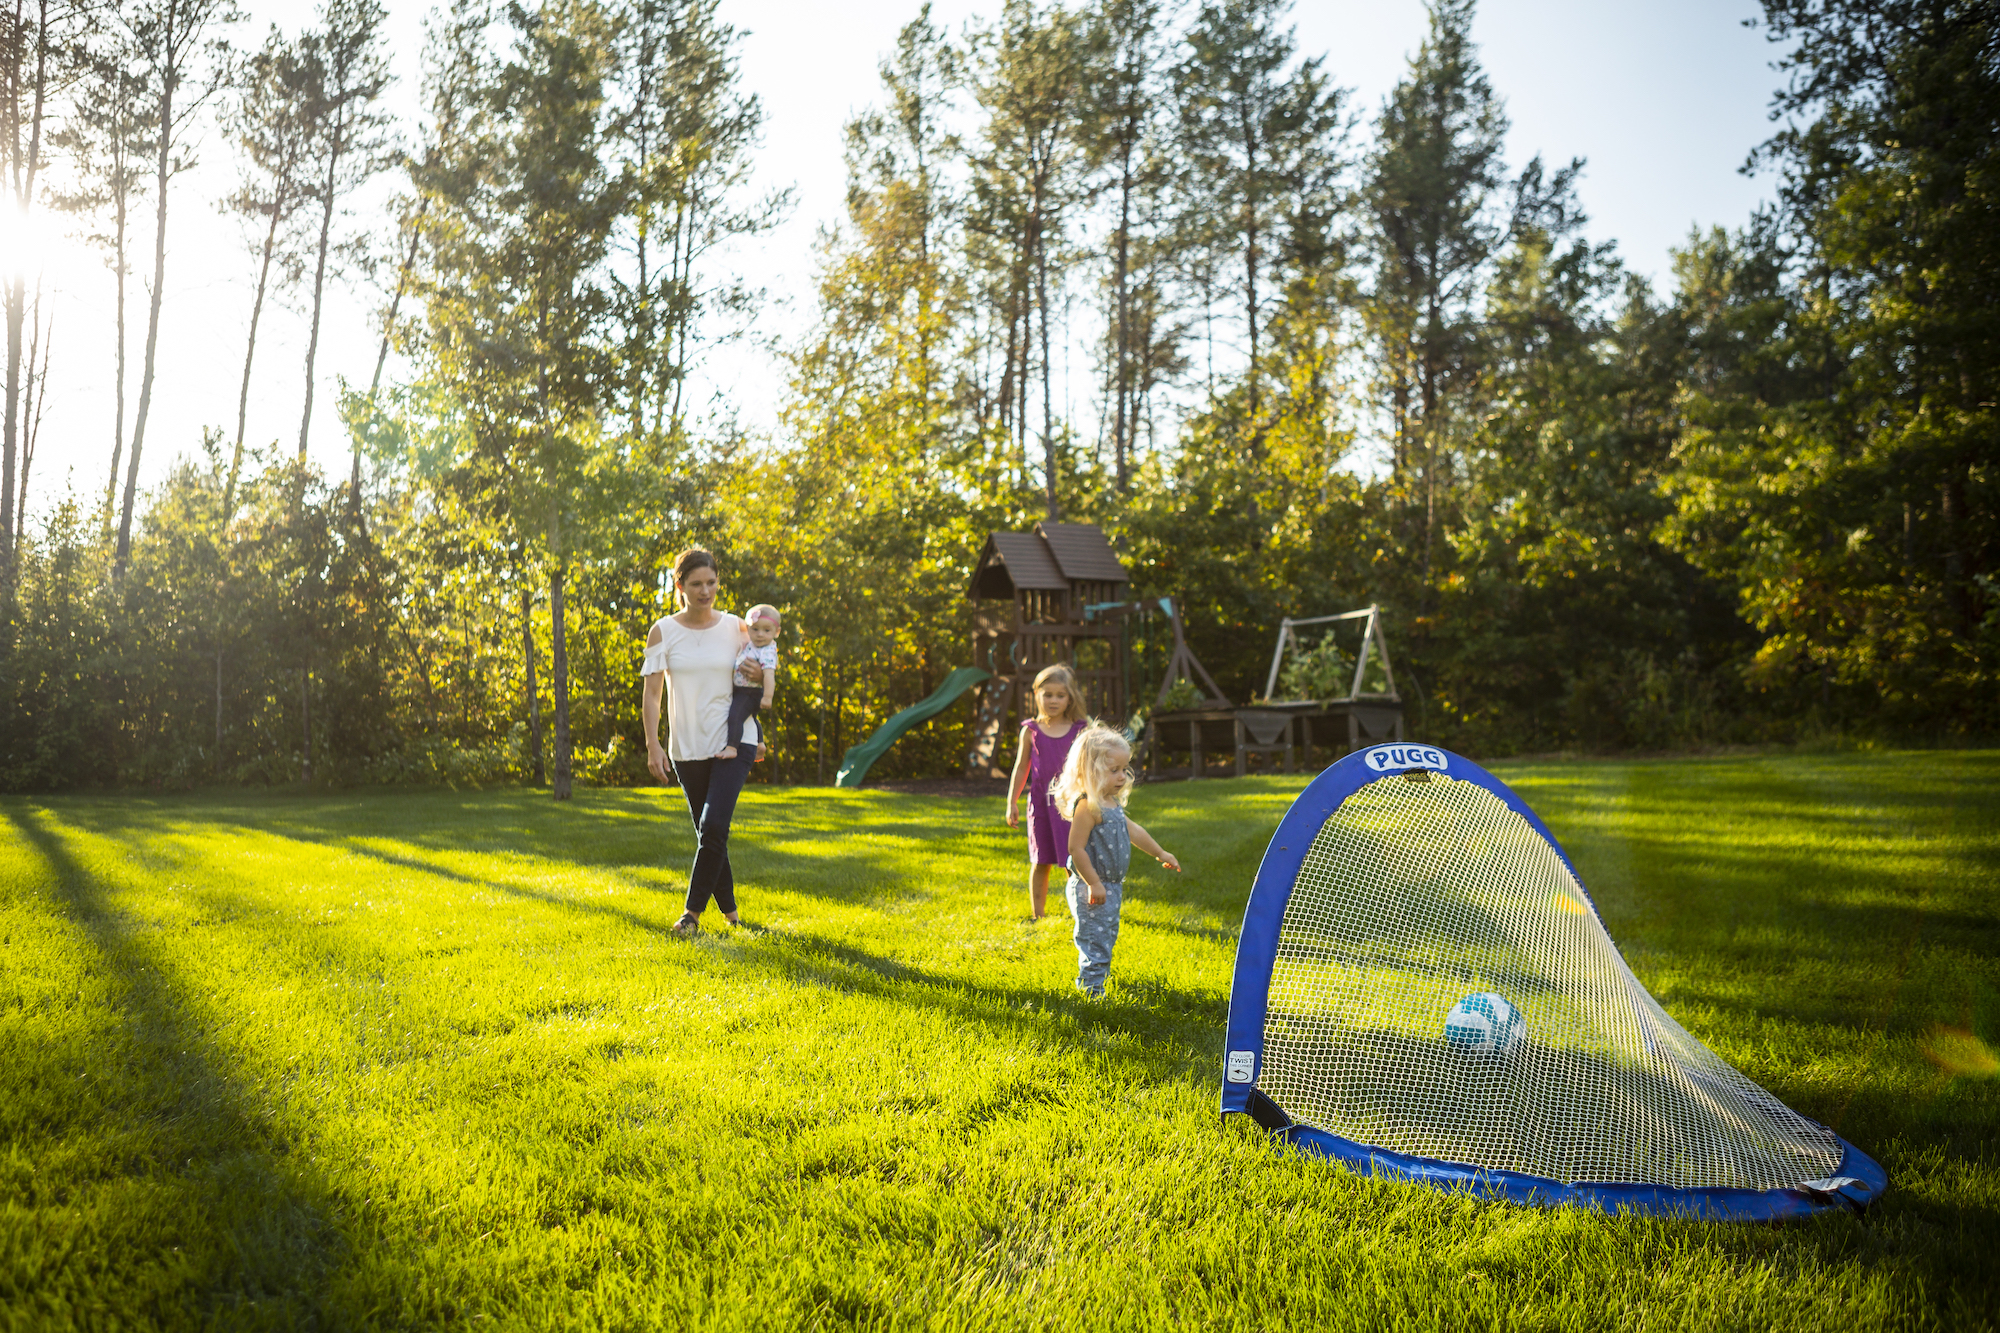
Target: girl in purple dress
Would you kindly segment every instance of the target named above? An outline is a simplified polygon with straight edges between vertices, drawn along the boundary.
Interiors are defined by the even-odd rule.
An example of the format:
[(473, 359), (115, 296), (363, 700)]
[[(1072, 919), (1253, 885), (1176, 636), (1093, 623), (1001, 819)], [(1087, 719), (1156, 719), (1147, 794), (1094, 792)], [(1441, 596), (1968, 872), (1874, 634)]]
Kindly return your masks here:
[(1012, 771), (1005, 818), (1010, 829), (1019, 823), (1019, 802), (1024, 785), (1029, 792), (1029, 887), (1033, 919), (1041, 920), (1044, 916), (1050, 869), (1068, 864), (1069, 823), (1054, 805), (1050, 788), (1062, 771), (1072, 745), (1087, 721), (1077, 678), (1068, 666), (1058, 664), (1047, 667), (1035, 677), (1032, 689), (1037, 715), (1022, 726), (1020, 749)]

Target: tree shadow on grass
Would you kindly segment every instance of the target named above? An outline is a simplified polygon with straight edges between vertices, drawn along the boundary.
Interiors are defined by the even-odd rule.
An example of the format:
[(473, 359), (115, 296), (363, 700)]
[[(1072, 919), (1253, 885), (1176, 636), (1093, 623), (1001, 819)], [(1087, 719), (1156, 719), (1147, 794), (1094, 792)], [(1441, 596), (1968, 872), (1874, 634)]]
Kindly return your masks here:
[[(820, 986), (929, 1010), (1018, 1040), (1035, 1040), (1102, 1054), (1156, 1079), (1215, 1076), (1219, 1090), (1223, 1016), (1213, 997), (1191, 993), (1158, 981), (1113, 986), (1109, 999), (1091, 1000), (1074, 990), (1042, 986), (996, 986), (918, 967), (809, 932), (767, 930), (738, 947), (714, 951), (705, 965), (716, 973), (751, 968), (798, 985)], [(1131, 1037), (1131, 1044), (1106, 1045), (1114, 1037)]]
[[(252, 1090), (228, 1072), (230, 1056), (214, 1047), (200, 1027), (201, 998), (176, 981), (172, 961), (112, 909), (107, 888), (72, 857), (62, 839), (33, 813), (9, 805), (4, 813), (20, 839), (46, 862), (51, 897), (94, 945), (95, 963), (109, 980), (132, 1058), (98, 1070), (91, 1086), (59, 1091), (53, 1101), (74, 1109), (69, 1124), (44, 1125), (29, 1153), (54, 1143), (118, 1145), (83, 1192), (62, 1202), (88, 1218), (92, 1188), (103, 1186), (119, 1211), (137, 1209), (152, 1230), (96, 1252), (86, 1243), (50, 1248), (51, 1266), (29, 1276), (42, 1293), (74, 1293), (95, 1305), (114, 1292), (137, 1293), (164, 1323), (261, 1322), (295, 1327), (314, 1323), (318, 1297), (346, 1253), (341, 1202), (328, 1196), (291, 1156), (292, 1147), (255, 1112)], [(68, 1059), (102, 1059), (106, 1051), (63, 1052)], [(112, 1218), (110, 1226), (135, 1225), (127, 1218)]]
[[(476, 818), (446, 824), (422, 810), (359, 808), (352, 818), (327, 819), (288, 806), (274, 808), (267, 819), (233, 806), (211, 814), (154, 806), (129, 810), (84, 806), (64, 812), (82, 826), (158, 858), (173, 838), (201, 832), (277, 837), (376, 858), (466, 883), (527, 890), (519, 876), (466, 874), (414, 853), (533, 858), (555, 864), (616, 872), (652, 872), (668, 881), (654, 888), (680, 902), (695, 843), (684, 806), (673, 805), (629, 828), (618, 815), (609, 829), (600, 827), (602, 814), (587, 804), (554, 806), (544, 798), (482, 796)], [(881, 898), (884, 885), (909, 880), (923, 855), (937, 855), (940, 831), (920, 822), (872, 823), (854, 830), (822, 825), (818, 819), (746, 821), (740, 814), (730, 847), (740, 883), (765, 883), (822, 900), (855, 903)], [(554, 902), (575, 901), (557, 894), (530, 894)], [(405, 854), (383, 850), (382, 842), (402, 844)], [(826, 851), (838, 839), (838, 856)]]
[[(1189, 1072), (1190, 1052), (1203, 1052), (1219, 1063), (1222, 1013), (1213, 997), (1191, 995), (1152, 981), (1114, 988), (1110, 1001), (1090, 1001), (1069, 990), (1035, 986), (990, 987), (908, 965), (819, 935), (790, 931), (763, 931), (737, 942), (727, 936), (709, 937), (676, 957), (681, 966), (721, 978), (757, 971), (801, 985), (821, 986), (929, 1008), (1008, 1034), (1072, 1044), (1140, 1064), (1148, 1075), (1169, 1076)], [(603, 917), (653, 936), (661, 935), (679, 915), (680, 893), (662, 892), (653, 911), (556, 892), (515, 875), (471, 875), (419, 855), (400, 854), (336, 830), (302, 828), (294, 821), (281, 824), (223, 826), (234, 832), (283, 837), (483, 891), (559, 909)], [(147, 829), (114, 819), (103, 824), (109, 838), (130, 846), (147, 835)], [(1140, 1044), (1141, 1058), (1127, 1045), (1111, 1051), (1102, 1044), (1111, 1035), (1130, 1036)], [(1178, 1042), (1180, 1052), (1156, 1051), (1146, 1043)], [(257, 930), (250, 918), (272, 915), (268, 910), (252, 910), (239, 924)], [(162, 859), (157, 844), (144, 847), (147, 857)], [(217, 906), (225, 896), (209, 891), (203, 894)], [(152, 837), (168, 830), (154, 826)], [(242, 912), (240, 899), (229, 906)]]

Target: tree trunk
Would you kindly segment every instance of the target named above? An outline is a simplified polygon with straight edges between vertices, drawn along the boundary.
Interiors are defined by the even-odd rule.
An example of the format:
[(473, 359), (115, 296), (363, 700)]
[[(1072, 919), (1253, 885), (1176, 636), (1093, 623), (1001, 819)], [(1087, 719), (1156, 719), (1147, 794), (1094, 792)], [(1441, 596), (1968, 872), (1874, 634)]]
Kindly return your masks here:
[(1946, 603), (1952, 614), (1955, 630), (1965, 632), (1971, 628), (1971, 599), (1964, 568), (1962, 519), (1966, 508), (1963, 466), (1955, 461), (1950, 464), (1946, 480), (1940, 487), (1940, 531), (1942, 539), (1943, 583)]
[(211, 777), (220, 777), (223, 737), (223, 653), (219, 647), (215, 655), (215, 671), (214, 684), (215, 714), (214, 718), (215, 740), (211, 763)]
[[(21, 337), (26, 298), (24, 273), (16, 272), (6, 291), (7, 349), (4, 427), (0, 427), (0, 580), (12, 586), (18, 533), (14, 529), (16, 451), (20, 441)], [(11, 107), (18, 108), (21, 45), (30, 29), (36, 33), (36, 66), (33, 78), (33, 100), (25, 159), (21, 155), (18, 120), (9, 128), (15, 198), (11, 202), (19, 217), (25, 220), (34, 201), (39, 165), (40, 141), (47, 89), (49, 39), (48, 0), (40, 0), (32, 26), (23, 16), (18, 4), (12, 22), (14, 42), (7, 93)]]
[[(369, 401), (372, 408), (375, 404), (401, 301), (420, 246), (421, 222), (430, 202), (427, 195), (420, 205), (412, 226), (410, 243), (398, 272), (397, 285), (385, 321), (369, 391)], [(350, 508), (357, 531), (365, 534), (365, 514), (362, 502), (362, 444), (358, 433), (354, 445), (350, 486)]]
[(126, 244), (127, 211), (122, 164), (114, 173), (117, 179), (114, 227), (116, 330), (115, 364), (116, 368), (114, 443), (103, 521), (108, 526), (116, 509), (118, 473), (124, 447), (127, 370), (126, 288), (127, 266)]
[(335, 188), (337, 164), (339, 159), (338, 143), (343, 127), (336, 121), (328, 155), (321, 229), (318, 242), (309, 337), (305, 367), (305, 392), (298, 451), (301, 460), (306, 457), (315, 390), (314, 372), (323, 304), (323, 286), (330, 240), (331, 224), (335, 209)]
[(0, 445), (0, 583), (11, 583), (14, 541), (13, 521), (16, 461), (20, 433), (21, 397), (22, 328), (25, 311), (25, 283), (22, 273), (17, 271), (7, 285), (5, 294), (7, 360), (5, 388), (4, 445)]
[(376, 397), (391, 344), (393, 328), (399, 313), (400, 302), (406, 290), (408, 278), (413, 269), (420, 246), (421, 236), (420, 225), (430, 202), (428, 195), (422, 202), (412, 223), (412, 233), (409, 246), (399, 268), (397, 286), (386, 318), (370, 385), (369, 396), (372, 403)]
[(1244, 208), (1246, 283), (1246, 324), (1249, 358), (1247, 377), (1249, 419), (1253, 432), (1259, 408), (1259, 374), (1258, 353), (1259, 331), (1257, 286), (1259, 225), (1258, 202), (1257, 134), (1246, 109), (1243, 114), (1245, 157)]
[[(156, 132), (157, 136), (156, 185), (157, 190), (155, 252), (141, 390), (122, 501), (113, 570), (114, 580), (122, 577), (129, 563), (131, 526), (137, 479), (149, 415), (157, 360), (158, 333), (163, 295), (172, 130), (173, 78), (164, 78), (162, 83)], [(170, 25), (166, 40), (169, 50), (174, 37)], [(169, 8), (169, 25), (175, 11)]]
[(551, 672), (554, 695), (554, 765), (552, 796), (557, 800), (568, 800), (572, 794), (572, 766), (565, 622), (563, 563), (558, 546), (551, 573), (552, 658)]
[(1056, 480), (1056, 451), (1053, 435), (1049, 312), (1046, 287), (1047, 261), (1044, 242), (1038, 225), (1036, 240), (1036, 302), (1041, 312), (1041, 376), (1044, 404), (1043, 444), (1046, 514), (1048, 521), (1057, 521), (1059, 514)]
[(313, 781), (313, 744), (310, 693), (310, 668), (301, 668), (301, 688), (304, 746), (304, 764), (303, 775), (306, 786), (310, 788)]
[[(642, 216), (637, 223), (635, 242), (637, 273), (636, 289), (638, 297), (636, 348), (631, 358), (631, 418), (634, 440), (643, 439), (645, 431), (645, 368), (651, 357), (651, 301), (648, 240), (649, 232), (648, 219)], [(642, 139), (639, 159), (644, 162), (646, 149)]]
[(1114, 410), (1114, 446), (1116, 485), (1121, 495), (1129, 492), (1128, 446), (1131, 423), (1131, 353), (1129, 272), (1130, 206), (1133, 184), (1130, 165), (1132, 145), (1129, 139), (1121, 146), (1120, 197), (1114, 273), (1116, 382)]
[(523, 637), (524, 670), (529, 727), (529, 743), (532, 756), (532, 782), (538, 787), (546, 781), (541, 740), (541, 719), (536, 671), (536, 657), (532, 625), (532, 593), (525, 586), (521, 593), (521, 610)]
[(221, 517), (226, 526), (233, 512), (234, 497), (238, 483), (247, 427), (247, 402), (262, 305), (267, 292), (269, 271), (273, 260), (276, 236), (284, 209), (282, 197), (274, 197), (270, 223), (262, 249), (259, 278), (255, 293), (239, 393), (238, 425), (226, 484)]
[[(29, 472), (38, 444), (40, 426), (45, 413), (53, 335), (53, 310), (45, 323), (41, 317), (41, 295), (39, 289), (35, 305), (35, 322), (38, 332), (35, 344), (30, 345), (29, 370), (34, 386), (32, 409), (24, 411), (24, 438), (17, 492), (17, 512), (15, 530), (17, 543), (24, 538), (26, 527), (26, 502), (29, 484)], [(41, 366), (39, 372), (35, 370), (35, 345), (40, 347)]]

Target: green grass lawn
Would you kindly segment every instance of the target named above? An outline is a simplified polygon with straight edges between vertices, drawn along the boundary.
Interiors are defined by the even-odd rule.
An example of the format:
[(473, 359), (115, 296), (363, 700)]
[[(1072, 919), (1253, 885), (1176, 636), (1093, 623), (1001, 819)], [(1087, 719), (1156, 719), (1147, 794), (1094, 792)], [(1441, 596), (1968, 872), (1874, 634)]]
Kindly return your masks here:
[(676, 792), (586, 792), (565, 806), (525, 791), (0, 800), (0, 1315), (7, 1327), (723, 1327), (1710, 1328), (1992, 1327), (2000, 1266), (2000, 925), (2000, 752), (1517, 764), (1500, 769), (1566, 843), (1634, 970), (1675, 1017), (1748, 1075), (1883, 1161), (1892, 1187), (1872, 1214), (1777, 1227), (1703, 1224), (1512, 1208), (1353, 1176), (1217, 1119), (1222, 1030), (1237, 922), (1264, 843), (1302, 778), (1145, 786), (1132, 807), (1188, 870), (1135, 869), (1107, 1001), (1078, 998), (1066, 919), (1027, 923), (1020, 846), (993, 803), (831, 790), (752, 790), (739, 813), (736, 860), (748, 929), (672, 939), (691, 840)]

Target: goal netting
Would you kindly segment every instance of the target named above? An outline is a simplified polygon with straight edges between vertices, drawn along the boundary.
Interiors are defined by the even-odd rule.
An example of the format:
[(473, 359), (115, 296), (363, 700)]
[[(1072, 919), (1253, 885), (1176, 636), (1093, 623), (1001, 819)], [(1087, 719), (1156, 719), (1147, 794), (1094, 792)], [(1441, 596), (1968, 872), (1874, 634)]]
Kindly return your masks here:
[[(1352, 756), (1312, 784), (1274, 839), (1245, 920), (1244, 946), (1232, 1008), (1225, 1109), (1253, 1110), (1307, 1146), (1334, 1147), (1338, 1156), (1417, 1168), (1402, 1174), (1507, 1186), (1505, 1194), (1596, 1202), (1650, 1207), (1770, 1194), (1790, 1212), (1840, 1197), (1854, 1203), (1873, 1197), (1866, 1162), (1828, 1128), (1795, 1112), (1715, 1055), (1664, 1011), (1627, 967), (1561, 848), (1512, 792), (1470, 762), (1434, 749), (1399, 746)], [(1507, 1012), (1506, 1031), (1449, 1027), (1453, 1007), (1480, 995), (1505, 1001), (1472, 1009)], [(1246, 983), (1259, 990), (1254, 1048), (1239, 1027)], [(1708, 1210), (1756, 1215), (1758, 1207)]]

